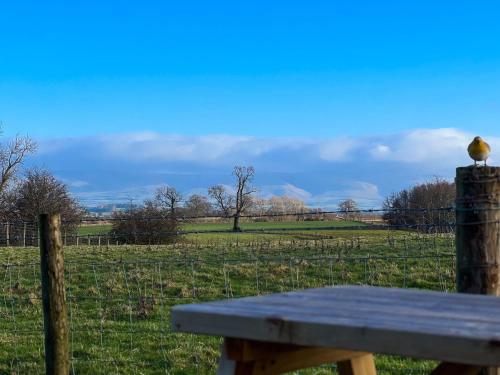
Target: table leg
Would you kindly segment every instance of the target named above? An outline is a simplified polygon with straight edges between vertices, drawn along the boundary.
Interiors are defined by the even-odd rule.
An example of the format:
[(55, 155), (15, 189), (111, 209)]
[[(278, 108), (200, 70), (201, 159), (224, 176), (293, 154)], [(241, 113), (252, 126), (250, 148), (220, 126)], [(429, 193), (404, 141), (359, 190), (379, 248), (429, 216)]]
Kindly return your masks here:
[(239, 361), (229, 358), (227, 354), (226, 346), (224, 343), (221, 348), (221, 356), (219, 360), (219, 364), (217, 372), (217, 375), (251, 375), (253, 372), (254, 362), (245, 362)]
[(362, 356), (361, 356), (350, 359), (346, 361), (338, 362), (338, 369), (340, 375), (376, 375), (376, 371), (373, 354), (367, 354)]
[(309, 347), (286, 344), (271, 343), (227, 338), (223, 346), (221, 358), (219, 364), (218, 375), (268, 375), (281, 374), (295, 370), (318, 366), (324, 364), (338, 362), (341, 369), (341, 375), (376, 375), (373, 355), (369, 353), (316, 347)]

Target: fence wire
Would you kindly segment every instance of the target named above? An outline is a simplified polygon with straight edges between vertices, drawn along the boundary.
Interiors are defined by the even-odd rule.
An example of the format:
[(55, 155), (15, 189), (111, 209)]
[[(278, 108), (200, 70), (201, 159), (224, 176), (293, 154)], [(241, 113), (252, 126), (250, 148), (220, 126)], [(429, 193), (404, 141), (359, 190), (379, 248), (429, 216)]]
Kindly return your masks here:
[[(65, 251), (65, 273), (70, 326), (71, 374), (214, 374), (221, 339), (217, 338), (172, 334), (170, 327), (170, 310), (177, 304), (289, 291), (305, 288), (352, 284), (431, 289), (449, 292), (454, 290), (455, 280), (454, 237), (452, 233), (431, 233), (392, 230), (352, 232), (313, 238), (284, 234), (277, 236), (218, 237), (210, 238), (199, 237), (187, 238), (181, 243), (162, 245), (97, 246), (92, 245), (66, 246)], [(39, 253), (36, 247), (4, 248), (0, 271), (1, 300), (0, 309), (0, 374), (44, 373), (43, 321), (42, 316)], [(389, 357), (377, 357), (380, 374), (426, 373), (432, 367), (432, 363)], [(320, 368), (301, 371), (302, 374), (335, 374), (335, 366), (324, 366)]]

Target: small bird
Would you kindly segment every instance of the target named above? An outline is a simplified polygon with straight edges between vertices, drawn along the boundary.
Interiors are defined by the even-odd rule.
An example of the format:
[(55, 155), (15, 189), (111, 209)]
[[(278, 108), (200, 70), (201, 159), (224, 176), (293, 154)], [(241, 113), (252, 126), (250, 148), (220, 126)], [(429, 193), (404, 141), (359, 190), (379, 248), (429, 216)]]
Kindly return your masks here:
[(486, 160), (488, 159), (491, 149), (488, 143), (487, 143), (480, 137), (477, 135), (469, 145), (467, 149), (470, 157), (474, 160), (474, 166), (477, 166), (477, 161), (484, 161), (484, 165), (486, 166)]

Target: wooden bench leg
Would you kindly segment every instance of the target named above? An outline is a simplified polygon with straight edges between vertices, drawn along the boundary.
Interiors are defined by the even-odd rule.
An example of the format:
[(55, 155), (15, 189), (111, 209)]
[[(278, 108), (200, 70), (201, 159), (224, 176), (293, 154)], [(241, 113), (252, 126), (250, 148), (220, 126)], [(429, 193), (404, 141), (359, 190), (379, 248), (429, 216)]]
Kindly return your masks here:
[(376, 375), (376, 371), (373, 354), (367, 354), (362, 356), (361, 356), (350, 359), (350, 360), (338, 362), (338, 370), (340, 375)]
[(222, 353), (217, 374), (222, 375), (268, 375), (281, 374), (295, 370), (318, 366), (324, 364), (337, 362), (344, 370), (340, 375), (376, 375), (374, 363), (372, 354), (352, 351), (313, 347), (307, 347), (285, 344), (270, 343), (236, 339), (226, 339), (222, 349)]

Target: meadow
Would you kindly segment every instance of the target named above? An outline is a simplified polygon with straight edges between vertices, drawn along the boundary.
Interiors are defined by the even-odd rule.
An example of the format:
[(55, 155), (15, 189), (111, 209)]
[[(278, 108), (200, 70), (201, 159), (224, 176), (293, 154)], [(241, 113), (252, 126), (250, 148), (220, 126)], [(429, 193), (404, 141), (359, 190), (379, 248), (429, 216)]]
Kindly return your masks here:
[[(447, 291), (454, 291), (454, 242), (451, 234), (425, 234), (403, 231), (356, 229), (342, 229), (343, 225), (351, 227), (353, 223), (334, 222), (252, 223), (254, 229), (279, 229), (273, 232), (231, 234), (223, 232), (184, 235), (180, 243), (157, 246), (66, 246), (65, 251), (66, 279), (71, 335), (72, 374), (214, 374), (221, 338), (173, 334), (170, 330), (170, 308), (176, 304), (288, 291), (305, 288), (345, 284), (356, 284), (429, 289)], [(1, 248), (2, 262), (0, 314), (0, 374), (43, 373), (43, 328), (40, 294), (38, 248)], [(378, 356), (377, 363), (381, 374), (426, 373), (432, 368), (433, 362)], [(303, 370), (301, 374), (330, 374), (335, 372), (334, 366), (324, 366), (318, 369)], [(190, 231), (225, 230), (215, 223), (188, 227)], [(86, 234), (106, 233), (95, 225), (100, 231)]]

